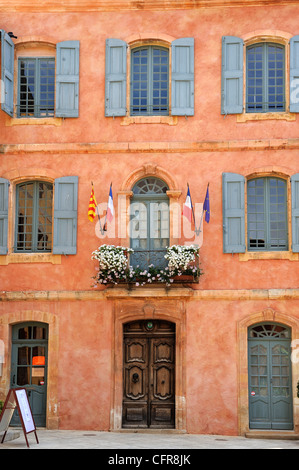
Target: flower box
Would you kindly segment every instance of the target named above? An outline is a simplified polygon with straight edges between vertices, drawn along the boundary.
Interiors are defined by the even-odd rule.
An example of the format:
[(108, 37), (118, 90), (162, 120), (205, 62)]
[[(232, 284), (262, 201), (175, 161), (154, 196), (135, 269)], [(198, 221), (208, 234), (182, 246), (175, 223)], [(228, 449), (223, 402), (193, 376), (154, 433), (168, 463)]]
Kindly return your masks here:
[(133, 268), (129, 263), (128, 256), (135, 251), (129, 248), (111, 245), (102, 245), (97, 250), (92, 253), (92, 259), (97, 259), (99, 263), (98, 274), (94, 276), (95, 282), (94, 288), (97, 284), (108, 285), (127, 284), (131, 285), (142, 286), (150, 284), (166, 284), (167, 287), (175, 283), (191, 283), (198, 282), (199, 278), (202, 273), (199, 267), (199, 248), (193, 245), (189, 246), (174, 245), (166, 249), (166, 253), (164, 257), (168, 262), (168, 266), (163, 268), (158, 267), (151, 264), (145, 270), (139, 267)]

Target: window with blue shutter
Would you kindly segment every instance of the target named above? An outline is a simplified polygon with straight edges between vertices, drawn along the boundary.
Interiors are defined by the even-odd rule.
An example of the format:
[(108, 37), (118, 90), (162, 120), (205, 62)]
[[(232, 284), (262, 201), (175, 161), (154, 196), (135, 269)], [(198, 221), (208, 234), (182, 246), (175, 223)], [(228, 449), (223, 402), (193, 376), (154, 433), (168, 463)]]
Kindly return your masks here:
[(8, 201), (9, 181), (6, 179), (0, 177), (0, 255), (5, 255), (8, 251), (8, 238), (7, 240), (8, 232)]
[(4, 101), (2, 97), (1, 104), (1, 109), (9, 115), (13, 117), (14, 107), (13, 99), (14, 93), (14, 44), (9, 35), (4, 31), (0, 29), (1, 35), (1, 72), (2, 86), (1, 95), (4, 91)]
[(233, 173), (224, 173), (222, 178), (223, 204), (223, 249), (224, 253), (245, 253), (245, 196), (244, 192), (245, 188), (245, 178), (241, 175)]
[(76, 254), (77, 248), (77, 215), (78, 193), (78, 176), (69, 176), (55, 179), (54, 196), (54, 216), (53, 239), (53, 254)]
[(221, 114), (237, 114), (243, 112), (243, 40), (237, 37), (229, 36), (222, 37), (222, 72), (221, 95)]
[(57, 44), (56, 71), (56, 117), (79, 117), (79, 41), (72, 41), (65, 41)]
[(295, 113), (299, 112), (299, 37), (298, 35), (291, 38), (290, 43), (290, 111)]
[[(132, 116), (141, 115), (145, 116), (166, 115), (194, 116), (194, 38), (181, 38), (172, 42), (171, 47), (172, 58), (171, 75), (172, 88), (170, 104), (170, 69), (169, 48), (150, 44), (131, 49), (130, 90), (130, 109), (128, 113)], [(106, 40), (106, 66), (105, 89), (105, 116), (126, 116), (127, 112), (126, 106), (127, 74), (126, 64), (127, 60), (127, 45), (123, 40), (110, 38)]]
[(292, 252), (299, 252), (299, 173), (296, 174), (292, 175), (291, 180), (291, 188), (292, 220)]

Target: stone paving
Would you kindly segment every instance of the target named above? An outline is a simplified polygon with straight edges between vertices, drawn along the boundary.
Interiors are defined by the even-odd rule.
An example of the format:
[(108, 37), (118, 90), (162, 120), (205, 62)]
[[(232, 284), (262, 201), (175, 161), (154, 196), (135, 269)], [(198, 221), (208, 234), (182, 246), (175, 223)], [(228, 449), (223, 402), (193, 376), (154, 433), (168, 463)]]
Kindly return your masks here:
[[(119, 449), (124, 449), (127, 456), (128, 450), (133, 451), (129, 453), (134, 455), (134, 450), (150, 449), (159, 451), (159, 454), (175, 454), (175, 450), (180, 450), (180, 453), (188, 453), (188, 449), (290, 449), (299, 449), (299, 440), (289, 439), (255, 439), (237, 436), (204, 435), (165, 433), (119, 432), (81, 431), (54, 430), (38, 429), (37, 432), (39, 443), (37, 443), (34, 433), (27, 434), (27, 438), (29, 443), (30, 449), (106, 449), (105, 456), (109, 455), (111, 449), (111, 459), (117, 454), (113, 451)], [(0, 449), (27, 449), (26, 441), (22, 430), (10, 432), (19, 434), (19, 437), (5, 441), (0, 445)]]

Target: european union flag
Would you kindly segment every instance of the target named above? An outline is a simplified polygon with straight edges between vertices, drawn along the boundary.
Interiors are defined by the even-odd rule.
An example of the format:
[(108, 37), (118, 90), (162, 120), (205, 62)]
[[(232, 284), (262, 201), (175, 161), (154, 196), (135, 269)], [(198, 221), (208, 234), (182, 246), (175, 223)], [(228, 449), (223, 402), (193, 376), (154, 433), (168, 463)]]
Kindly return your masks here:
[(210, 220), (210, 208), (209, 191), (209, 184), (208, 184), (205, 198), (204, 202), (203, 209), (205, 212), (205, 220), (208, 224)]

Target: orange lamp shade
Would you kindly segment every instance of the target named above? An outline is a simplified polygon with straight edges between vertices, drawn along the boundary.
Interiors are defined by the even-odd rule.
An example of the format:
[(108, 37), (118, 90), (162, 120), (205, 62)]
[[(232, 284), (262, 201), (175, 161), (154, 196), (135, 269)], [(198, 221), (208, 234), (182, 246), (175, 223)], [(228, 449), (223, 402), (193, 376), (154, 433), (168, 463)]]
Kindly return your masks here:
[(41, 366), (45, 365), (45, 356), (34, 356), (32, 359), (32, 365), (37, 366)]

